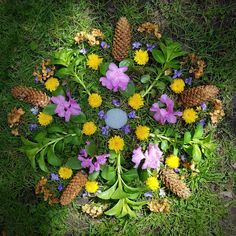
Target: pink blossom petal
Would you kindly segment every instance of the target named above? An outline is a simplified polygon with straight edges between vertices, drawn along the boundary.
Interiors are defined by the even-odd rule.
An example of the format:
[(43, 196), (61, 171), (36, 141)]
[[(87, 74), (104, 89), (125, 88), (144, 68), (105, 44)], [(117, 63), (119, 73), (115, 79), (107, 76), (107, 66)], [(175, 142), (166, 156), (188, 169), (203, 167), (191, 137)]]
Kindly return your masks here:
[(132, 161), (132, 162), (136, 163), (135, 164), (134, 168), (138, 168), (139, 165), (142, 159), (146, 158), (145, 157), (142, 151), (141, 147), (137, 147), (139, 148), (133, 150)]

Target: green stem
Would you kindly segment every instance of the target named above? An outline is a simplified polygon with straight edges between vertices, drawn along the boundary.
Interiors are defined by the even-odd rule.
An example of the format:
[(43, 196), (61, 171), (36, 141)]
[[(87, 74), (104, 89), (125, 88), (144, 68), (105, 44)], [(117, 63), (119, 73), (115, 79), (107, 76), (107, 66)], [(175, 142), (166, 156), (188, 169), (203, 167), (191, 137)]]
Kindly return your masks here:
[(118, 181), (119, 187), (122, 187), (122, 182), (121, 173), (122, 171), (121, 162), (120, 158), (121, 160), (120, 152), (117, 157), (117, 171)]
[(90, 92), (84, 83), (83, 79), (79, 79), (81, 78), (75, 73), (74, 74), (74, 80), (80, 84), (85, 90), (88, 95), (92, 94)]

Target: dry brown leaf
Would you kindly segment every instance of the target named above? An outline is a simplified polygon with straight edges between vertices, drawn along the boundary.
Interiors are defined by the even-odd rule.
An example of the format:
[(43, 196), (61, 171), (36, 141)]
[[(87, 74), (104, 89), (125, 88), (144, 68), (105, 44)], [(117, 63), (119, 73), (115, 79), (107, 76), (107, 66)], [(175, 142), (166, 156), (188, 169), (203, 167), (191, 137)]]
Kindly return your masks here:
[(213, 124), (217, 124), (225, 115), (223, 108), (223, 105), (221, 100), (217, 99), (215, 99), (214, 102), (214, 106), (213, 111), (209, 112), (209, 114), (211, 118), (211, 120)]
[(15, 106), (11, 111), (12, 112), (8, 113), (8, 124), (10, 128), (14, 126), (17, 126), (19, 124), (21, 117), (25, 112), (22, 108), (17, 109)]
[(77, 44), (82, 43), (80, 42), (85, 41), (87, 40), (90, 46), (98, 45), (99, 44), (99, 40), (96, 39), (98, 38), (102, 39), (104, 38), (104, 34), (102, 33), (100, 29), (92, 29), (91, 34), (89, 33), (87, 33), (83, 31), (77, 33), (74, 39)]
[(160, 212), (158, 213), (162, 212), (166, 213), (170, 211), (170, 205), (169, 201), (165, 198), (164, 199), (156, 200), (157, 199), (151, 200), (148, 204), (148, 209), (149, 207), (150, 211), (155, 212)]
[(11, 134), (15, 136), (19, 136), (19, 132), (18, 128), (14, 128), (16, 129), (11, 130)]
[(145, 22), (139, 26), (137, 30), (137, 31), (142, 32), (146, 32), (152, 34), (159, 39), (163, 36), (161, 35), (160, 30), (160, 26), (157, 24), (156, 24), (149, 22)]

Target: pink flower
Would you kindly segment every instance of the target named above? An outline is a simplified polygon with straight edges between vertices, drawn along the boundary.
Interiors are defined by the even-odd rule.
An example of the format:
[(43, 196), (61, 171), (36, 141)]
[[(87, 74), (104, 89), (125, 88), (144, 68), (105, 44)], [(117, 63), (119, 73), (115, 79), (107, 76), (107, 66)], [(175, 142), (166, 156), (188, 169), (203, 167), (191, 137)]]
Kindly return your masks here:
[(110, 90), (112, 90), (115, 92), (117, 92), (119, 88), (122, 90), (126, 90), (127, 87), (130, 80), (129, 76), (124, 73), (125, 72), (129, 69), (128, 68), (127, 66), (119, 67), (113, 63), (111, 63), (107, 72), (106, 73), (106, 77), (101, 77), (100, 80), (103, 86)]
[(177, 119), (176, 116), (182, 116), (182, 112), (175, 112), (173, 111), (174, 105), (174, 101), (171, 99), (165, 94), (163, 94), (160, 98), (160, 102), (163, 102), (161, 103), (166, 104), (166, 108), (160, 108), (158, 103), (154, 103), (150, 109), (150, 111), (155, 112), (154, 117), (155, 120), (160, 122), (162, 125), (166, 123), (164, 122), (172, 123), (176, 123)]
[(155, 169), (159, 167), (160, 165), (160, 159), (163, 153), (156, 144), (149, 144), (149, 146), (147, 150), (146, 150), (144, 154), (140, 146), (138, 148), (133, 150), (132, 160), (135, 164), (134, 168), (138, 168), (138, 167), (143, 159), (145, 160), (143, 166), (142, 164), (142, 169), (145, 169), (150, 168)]

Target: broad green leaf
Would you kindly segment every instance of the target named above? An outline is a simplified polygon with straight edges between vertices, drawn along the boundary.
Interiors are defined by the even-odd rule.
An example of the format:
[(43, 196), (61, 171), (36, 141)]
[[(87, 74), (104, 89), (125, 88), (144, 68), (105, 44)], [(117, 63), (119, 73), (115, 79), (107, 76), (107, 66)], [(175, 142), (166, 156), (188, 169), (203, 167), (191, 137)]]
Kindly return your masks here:
[(121, 96), (128, 97), (132, 96), (135, 92), (135, 86), (133, 82), (131, 82), (133, 81), (129, 82), (126, 90), (124, 91), (120, 90), (120, 93), (123, 95)]
[(24, 145), (29, 146), (38, 146), (38, 144), (31, 141), (22, 136), (21, 135), (21, 140)]
[(45, 141), (46, 135), (46, 131), (43, 131), (38, 133), (34, 136), (33, 140), (38, 142), (39, 143), (43, 143), (44, 139)]
[(48, 163), (54, 166), (61, 166), (62, 162), (60, 158), (57, 157), (54, 151), (54, 149), (52, 145), (48, 148), (47, 153), (47, 159)]
[(56, 104), (49, 104), (45, 107), (44, 108), (42, 112), (48, 114), (48, 115), (52, 115), (55, 114), (55, 110), (57, 106)]
[(145, 75), (141, 76), (141, 83), (143, 83), (144, 84), (149, 82), (151, 77), (150, 76), (148, 73), (147, 75)]
[(65, 96), (65, 92), (62, 86), (59, 86), (56, 90), (52, 92), (52, 95), (55, 96), (59, 96), (60, 95)]
[(68, 160), (65, 164), (65, 166), (70, 168), (73, 169), (78, 170), (82, 168), (81, 166), (81, 162), (79, 161), (77, 156), (73, 157), (72, 157), (68, 159)]
[(163, 64), (165, 63), (165, 58), (162, 52), (159, 50), (155, 48), (155, 49), (152, 50), (152, 54), (154, 58), (158, 63)]
[(90, 143), (90, 144), (85, 146), (85, 149), (89, 156), (94, 156), (95, 153), (97, 149), (97, 147), (94, 143)]
[(73, 136), (71, 140), (71, 144), (77, 145), (77, 146), (81, 144), (82, 140), (81, 136), (76, 136), (78, 135), (74, 136)]
[(106, 199), (104, 200), (110, 199), (113, 193), (115, 192), (117, 184), (117, 180), (116, 183), (111, 187), (105, 191), (101, 193), (100, 193), (96, 196), (102, 199)]
[(162, 140), (161, 143), (161, 148), (163, 152), (164, 150), (164, 152), (168, 150), (169, 146), (169, 144), (167, 140)]
[(201, 139), (203, 136), (203, 126), (199, 124), (198, 124), (195, 130), (193, 137), (193, 139)]
[(52, 125), (47, 128), (48, 133), (63, 133), (64, 131), (62, 127), (58, 125)]
[(60, 141), (56, 143), (55, 148), (56, 151), (59, 152), (63, 152), (65, 145), (64, 144), (64, 140), (60, 140)]
[(88, 180), (93, 181), (97, 179), (99, 175), (100, 171), (95, 171), (97, 172), (94, 172), (88, 175)]
[(188, 144), (191, 140), (191, 133), (188, 131), (187, 130), (184, 134), (184, 144)]
[(105, 212), (105, 214), (110, 216), (114, 215), (115, 216), (119, 216), (121, 213), (123, 207), (124, 201), (124, 199), (120, 199), (122, 200), (119, 200), (117, 204), (112, 208)]
[(74, 122), (75, 123), (85, 123), (86, 121), (86, 116), (82, 111), (79, 115), (75, 116), (71, 116), (70, 121)]
[(125, 59), (123, 60), (119, 63), (119, 67), (123, 67), (126, 66), (130, 68), (130, 67), (134, 66), (134, 63), (132, 59)]
[(131, 169), (126, 172), (122, 174), (122, 178), (126, 181), (128, 182), (132, 181), (136, 179), (139, 179), (139, 175), (138, 174), (137, 169), (133, 168), (134, 169)]
[(106, 166), (102, 169), (101, 175), (103, 179), (104, 178), (106, 180), (110, 181), (114, 179), (116, 175), (116, 171), (115, 171), (114, 167), (108, 165)]
[(192, 155), (193, 159), (195, 162), (199, 162), (200, 161), (202, 157), (202, 153), (198, 145), (196, 144), (193, 145)]
[(141, 181), (146, 181), (149, 176), (148, 172), (145, 168), (145, 170), (139, 169), (138, 170), (139, 177)]
[(45, 160), (45, 156), (46, 148), (44, 149), (40, 152), (39, 158), (37, 158), (37, 161), (39, 166), (41, 170), (45, 172), (49, 172), (49, 171), (46, 165)]
[(67, 67), (68, 66), (69, 66), (73, 53), (73, 51), (71, 50), (63, 50), (55, 52), (52, 59), (51, 58), (51, 63), (54, 64), (63, 65)]
[(26, 148), (28, 149), (24, 149), (24, 152), (30, 161), (31, 163), (32, 168), (35, 170), (36, 170), (36, 161), (35, 163), (36, 154), (38, 153), (39, 149), (40, 148)]
[(62, 68), (58, 70), (57, 70), (55, 74), (55, 76), (62, 79), (68, 76), (73, 75), (73, 71), (72, 71), (68, 68)]
[(165, 83), (161, 81), (157, 81), (155, 85), (155, 89), (156, 87), (157, 89), (162, 91), (166, 89), (166, 83)]
[(104, 76), (105, 76), (109, 66), (110, 62), (104, 62), (106, 63), (102, 63), (100, 66), (100, 73)]
[(109, 159), (112, 160), (116, 159), (118, 154), (114, 151), (110, 151), (109, 154), (110, 154)]

